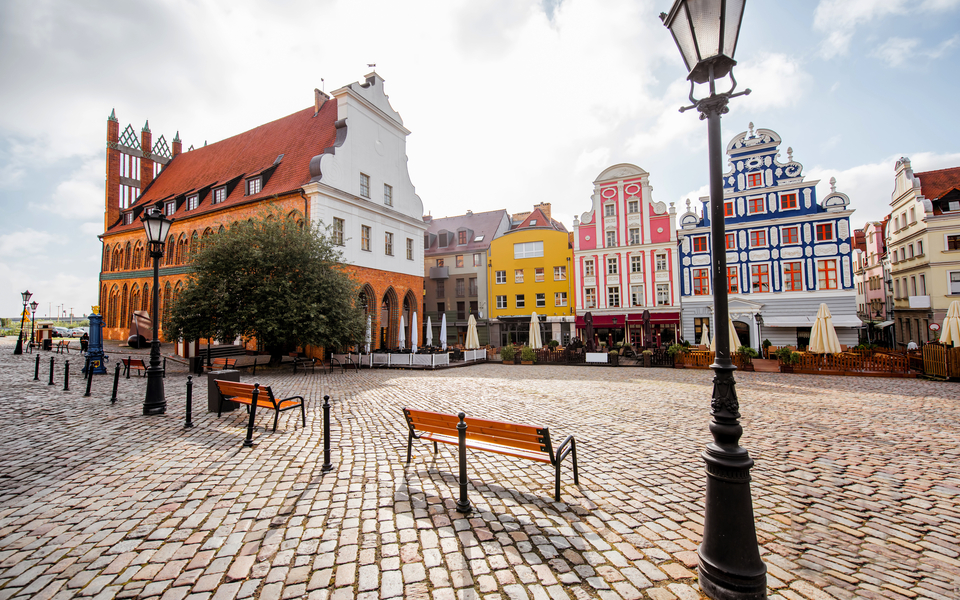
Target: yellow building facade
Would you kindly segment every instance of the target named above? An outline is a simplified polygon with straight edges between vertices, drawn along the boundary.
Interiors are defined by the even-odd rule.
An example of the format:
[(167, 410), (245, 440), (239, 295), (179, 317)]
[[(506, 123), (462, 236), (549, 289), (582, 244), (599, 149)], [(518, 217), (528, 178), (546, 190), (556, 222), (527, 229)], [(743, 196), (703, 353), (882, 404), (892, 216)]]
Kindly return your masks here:
[(565, 344), (569, 342), (575, 319), (575, 308), (571, 267), (572, 253), (568, 231), (562, 225), (549, 217), (549, 204), (524, 215), (522, 221), (514, 223), (510, 230), (491, 242), (488, 264), (488, 302), (491, 331), (491, 343), (502, 346), (508, 343), (527, 343), (531, 316), (536, 312), (544, 346), (551, 338)]

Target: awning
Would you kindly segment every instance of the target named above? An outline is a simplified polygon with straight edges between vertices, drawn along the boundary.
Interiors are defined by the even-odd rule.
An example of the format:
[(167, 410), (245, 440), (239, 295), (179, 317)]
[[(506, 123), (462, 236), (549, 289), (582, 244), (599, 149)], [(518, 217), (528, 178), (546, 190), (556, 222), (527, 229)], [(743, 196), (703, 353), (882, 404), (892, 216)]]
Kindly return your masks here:
[[(630, 313), (626, 315), (622, 314), (614, 315), (593, 315), (593, 326), (596, 328), (601, 327), (605, 328), (616, 327), (622, 327), (628, 322), (632, 325), (642, 324), (642, 313)], [(650, 312), (650, 324), (676, 324), (680, 322), (680, 312)], [(583, 316), (578, 315), (576, 319), (576, 326), (579, 328), (585, 328), (585, 324)]]
[[(772, 317), (771, 317), (763, 316), (763, 327), (779, 327), (796, 328), (811, 327), (817, 318), (814, 316)], [(857, 317), (853, 315), (836, 315), (832, 317), (833, 326), (838, 327), (862, 327), (862, 321)]]
[(886, 321), (884, 321), (875, 325), (878, 328), (885, 328), (890, 326), (894, 324), (894, 321), (890, 320)]

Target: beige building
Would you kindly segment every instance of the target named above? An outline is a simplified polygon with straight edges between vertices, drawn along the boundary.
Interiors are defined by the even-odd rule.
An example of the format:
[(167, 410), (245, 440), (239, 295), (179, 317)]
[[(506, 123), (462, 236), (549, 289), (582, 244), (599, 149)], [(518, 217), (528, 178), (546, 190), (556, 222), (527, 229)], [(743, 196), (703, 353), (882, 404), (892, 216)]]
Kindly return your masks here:
[(942, 323), (951, 302), (960, 298), (960, 167), (934, 171), (914, 173), (908, 158), (901, 158), (896, 165), (895, 187), (891, 203), (892, 209), (887, 229), (887, 243), (893, 287), (894, 309), (893, 317), (897, 340), (904, 344), (912, 340), (918, 343), (939, 338), (939, 332), (930, 329), (931, 324)]

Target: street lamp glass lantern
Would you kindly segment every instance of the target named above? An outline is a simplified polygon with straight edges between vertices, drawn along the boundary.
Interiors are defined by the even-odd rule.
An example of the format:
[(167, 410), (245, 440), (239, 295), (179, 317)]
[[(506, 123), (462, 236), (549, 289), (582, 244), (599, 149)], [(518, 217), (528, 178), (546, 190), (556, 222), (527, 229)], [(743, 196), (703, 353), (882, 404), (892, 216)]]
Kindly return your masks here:
[(39, 305), (39, 303), (35, 301), (29, 304), (32, 312), (35, 312), (37, 309)]
[(32, 297), (32, 293), (27, 290), (21, 293), (23, 301), (24, 306), (25, 305), (29, 302), (31, 297)]
[(676, 0), (669, 13), (661, 13), (660, 17), (673, 36), (689, 72), (688, 79), (696, 83), (705, 83), (709, 81), (711, 66), (715, 80), (727, 75), (736, 63), (734, 56), (746, 0)]
[(162, 244), (166, 238), (173, 220), (167, 219), (157, 208), (152, 208), (144, 212), (141, 218), (147, 238), (149, 244), (153, 245)]

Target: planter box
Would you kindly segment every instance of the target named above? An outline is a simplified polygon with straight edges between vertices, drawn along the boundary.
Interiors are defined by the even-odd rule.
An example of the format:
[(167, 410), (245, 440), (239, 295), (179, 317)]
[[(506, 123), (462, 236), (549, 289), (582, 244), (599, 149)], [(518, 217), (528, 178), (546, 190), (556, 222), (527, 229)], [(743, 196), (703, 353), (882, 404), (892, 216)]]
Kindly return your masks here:
[(519, 364), (526, 365), (531, 365), (535, 364), (534, 361), (521, 361), (521, 363)]
[(643, 354), (643, 366), (646, 368), (651, 368), (652, 366), (652, 355), (648, 354)]
[(605, 352), (586, 352), (585, 355), (585, 362), (590, 363), (606, 364), (608, 361), (608, 354)]
[(514, 364), (514, 361), (510, 360), (502, 360), (502, 363), (506, 365), (509, 364)]
[(782, 373), (794, 373), (794, 365), (779, 364), (780, 372)]

